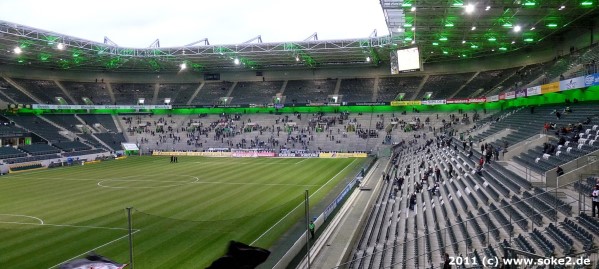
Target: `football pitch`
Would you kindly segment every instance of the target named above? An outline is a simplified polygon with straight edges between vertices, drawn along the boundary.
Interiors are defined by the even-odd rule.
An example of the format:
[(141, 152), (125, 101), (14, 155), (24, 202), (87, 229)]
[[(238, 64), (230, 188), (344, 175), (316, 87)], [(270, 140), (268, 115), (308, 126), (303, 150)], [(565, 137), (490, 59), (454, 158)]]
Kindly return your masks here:
[(0, 268), (39, 269), (57, 268), (61, 264), (92, 251), (122, 263), (128, 263), (129, 252), (127, 207), (132, 207), (134, 267), (139, 269), (168, 268), (204, 268), (223, 254), (229, 241), (234, 240), (261, 247), (268, 248), (304, 216), (303, 199), (305, 190), (309, 190), (311, 205), (315, 205), (346, 177), (355, 175), (364, 164), (366, 159), (239, 158), (179, 157), (179, 162), (172, 164), (169, 157), (156, 157), (144, 156), (71, 167), (32, 171), (0, 177)]

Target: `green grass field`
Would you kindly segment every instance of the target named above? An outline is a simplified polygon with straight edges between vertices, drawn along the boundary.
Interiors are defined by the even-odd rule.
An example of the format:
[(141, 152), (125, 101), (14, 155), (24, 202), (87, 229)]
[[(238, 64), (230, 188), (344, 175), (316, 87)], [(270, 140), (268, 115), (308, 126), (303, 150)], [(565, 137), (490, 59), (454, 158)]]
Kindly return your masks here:
[(179, 157), (179, 163), (171, 164), (168, 157), (134, 157), (123, 160), (117, 160), (81, 166), (34, 171), (0, 177), (0, 268), (38, 269), (57, 268), (59, 264), (93, 250), (119, 262), (128, 263), (127, 215), (125, 207), (133, 206), (134, 260), (137, 269), (168, 268), (204, 268), (213, 260), (223, 254), (229, 240), (235, 240), (267, 248), (303, 216), (303, 196), (306, 189), (310, 191), (312, 205), (320, 201), (346, 176), (355, 174), (366, 159), (280, 159), (268, 158), (250, 159)]

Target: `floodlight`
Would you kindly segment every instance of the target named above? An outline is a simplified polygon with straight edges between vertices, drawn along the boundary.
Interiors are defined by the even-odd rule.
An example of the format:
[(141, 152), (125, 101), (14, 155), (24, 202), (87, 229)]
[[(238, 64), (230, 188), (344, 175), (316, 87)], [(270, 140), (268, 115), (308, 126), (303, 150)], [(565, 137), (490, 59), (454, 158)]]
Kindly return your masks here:
[(491, 7), (489, 6), (488, 5), (485, 9), (485, 11), (489, 11)]
[(182, 63), (181, 62), (180, 67), (181, 70), (185, 70), (187, 68), (187, 64), (186, 63)]
[(463, 39), (462, 44), (465, 44), (467, 42), (464, 40)]
[(417, 29), (414, 27), (412, 27), (411, 30), (414, 31)]
[(62, 43), (58, 43), (57, 45), (57, 49), (62, 50), (64, 49), (64, 44)]
[(164, 100), (164, 104), (167, 105), (169, 105), (171, 102), (171, 98), (165, 98)]
[(369, 58), (368, 56), (366, 59), (366, 62), (370, 62), (371, 60), (370, 56)]
[(536, 29), (537, 28), (533, 27), (530, 29), (531, 31)]
[(513, 41), (512, 40), (511, 44), (515, 44), (517, 42)]
[(298, 56), (296, 56), (295, 59), (298, 63), (299, 61), (300, 60)]
[(412, 12), (416, 11), (416, 7), (412, 6), (411, 9)]
[(13, 50), (15, 54), (20, 54), (22, 51), (20, 47), (15, 47)]
[(476, 7), (472, 4), (469, 4), (465, 6), (465, 9), (466, 13), (470, 14), (474, 12), (475, 8)]
[(240, 60), (237, 58), (234, 59), (234, 64), (237, 65), (241, 64), (240, 63)]
[(520, 32), (521, 30), (521, 26), (517, 25), (516, 25), (513, 30), (515, 31), (513, 32)]
[(476, 26), (472, 26), (471, 30), (473, 31), (476, 30)]
[(561, 5), (563, 6), (560, 6), (559, 10), (561, 10), (565, 9), (565, 5)]
[(145, 98), (138, 98), (138, 105), (143, 105), (145, 102)]

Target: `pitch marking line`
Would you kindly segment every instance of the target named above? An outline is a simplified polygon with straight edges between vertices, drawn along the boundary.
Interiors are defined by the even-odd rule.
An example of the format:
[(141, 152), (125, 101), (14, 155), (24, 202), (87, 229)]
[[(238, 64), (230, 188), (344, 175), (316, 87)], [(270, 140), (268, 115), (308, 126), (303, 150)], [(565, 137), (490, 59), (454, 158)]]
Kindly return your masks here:
[[(48, 268), (48, 269), (52, 269), (56, 268), (64, 263), (65, 263), (72, 260), (82, 256), (98, 249), (111, 244), (113, 243), (129, 236), (129, 234), (123, 236), (106, 243), (97, 247), (80, 254), (71, 258), (61, 262), (55, 265)], [(141, 230), (135, 230), (135, 231), (131, 233), (134, 234), (140, 231)]]
[(295, 165), (297, 165), (309, 159), (307, 158), (305, 159), (295, 163)]
[[(249, 245), (253, 245), (260, 239), (287, 217), (298, 208), (304, 204), (304, 202), (301, 202), (294, 208), (288, 213), (284, 216), (278, 221), (274, 224), (262, 234)], [(342, 172), (353, 164), (357, 159), (354, 159), (353, 161), (341, 170), (318, 189), (307, 198), (310, 198), (321, 190), (323, 187), (327, 185)]]
[[(39, 224), (33, 223), (28, 223), (26, 224), (40, 225), (44, 225), (44, 221), (42, 219), (32, 216), (27, 215), (9, 214), (0, 214), (0, 216), (7, 216), (22, 217), (34, 219), (40, 222)], [(0, 222), (1, 223), (20, 223), (18, 222)]]
[(58, 224), (52, 224), (46, 223), (40, 218), (32, 216), (27, 215), (11, 214), (0, 214), (0, 216), (12, 216), (30, 218), (39, 221), (39, 223), (23, 222), (14, 221), (12, 222), (4, 221), (0, 221), (0, 224), (14, 224), (27, 225), (42, 226), (61, 227), (84, 228), (96, 229), (117, 230), (129, 230), (126, 228), (104, 227), (100, 226), (86, 226), (80, 225)]
[[(100, 187), (108, 188), (123, 189), (133, 189), (154, 188), (161, 188), (174, 187), (181, 186), (189, 184), (197, 183), (199, 181), (199, 177), (191, 177), (195, 179), (196, 180), (188, 182), (174, 181), (167, 181), (145, 180), (133, 180), (111, 179), (106, 179), (98, 182), (97, 185)], [(102, 183), (107, 181), (111, 181), (132, 182), (151, 182), (170, 183), (174, 183), (175, 182), (180, 184), (174, 184), (162, 186), (132, 187), (116, 187), (103, 185)]]

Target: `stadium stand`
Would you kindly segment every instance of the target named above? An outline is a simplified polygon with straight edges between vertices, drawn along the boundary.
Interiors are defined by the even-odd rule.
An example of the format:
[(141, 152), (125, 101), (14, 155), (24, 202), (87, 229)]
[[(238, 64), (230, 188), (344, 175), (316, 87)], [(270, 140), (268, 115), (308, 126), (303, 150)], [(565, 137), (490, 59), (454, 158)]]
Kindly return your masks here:
[(84, 97), (89, 98), (92, 104), (101, 105), (113, 104), (105, 83), (81, 82), (66, 81), (62, 81), (63, 86), (66, 88), (73, 99), (80, 104), (86, 104), (83, 100)]
[(356, 78), (354, 79), (342, 79), (340, 84), (339, 95), (343, 95), (343, 102), (368, 102), (372, 100), (373, 94), (374, 85), (375, 79), (368, 79)]
[(258, 104), (263, 105), (272, 102), (272, 97), (279, 93), (283, 85), (283, 81), (264, 81), (262, 82), (238, 82), (233, 91), (230, 97), (233, 97), (231, 104)]
[(171, 104), (176, 105), (185, 105), (190, 99), (194, 93), (200, 85), (199, 83), (167, 83), (159, 85), (159, 91), (157, 100), (157, 104), (163, 104), (164, 98), (171, 98)]
[(423, 78), (422, 76), (416, 76), (412, 77), (382, 77), (379, 79), (378, 90), (378, 96), (377, 101), (390, 101), (395, 100), (399, 93), (405, 93), (405, 99), (411, 98), (418, 89), (418, 87)]
[(436, 75), (430, 75), (420, 91), (420, 94), (417, 99), (422, 99), (425, 92), (433, 92), (432, 99), (444, 99), (449, 97), (456, 91), (460, 89), (475, 73), (464, 73), (460, 74)]
[(218, 103), (220, 97), (226, 97), (229, 91), (233, 84), (232, 82), (223, 81), (221, 82), (206, 82), (192, 101), (191, 104), (194, 105), (213, 105)]
[(42, 155), (60, 153), (60, 150), (47, 144), (31, 144), (29, 145), (25, 145), (19, 146), (19, 149), (28, 153), (34, 156), (37, 155)]
[(68, 99), (62, 90), (58, 86), (54, 81), (42, 80), (35, 80), (21, 79), (15, 78), (13, 80), (24, 88), (30, 93), (37, 97), (43, 102), (47, 104), (60, 104), (56, 99), (56, 97), (60, 97), (68, 102)]
[(64, 142), (54, 143), (53, 146), (54, 146), (61, 149), (66, 152), (77, 151), (88, 150), (91, 148), (90, 147), (78, 141), (72, 141), (68, 142)]
[(514, 74), (520, 67), (515, 67), (517, 68), (512, 68), (500, 70), (495, 70), (485, 71), (481, 72), (476, 76), (463, 88), (452, 97), (456, 98), (460, 98), (475, 97), (480, 96), (484, 93), (488, 92), (494, 88), (503, 81)]
[(100, 127), (100, 132), (105, 130), (101, 130), (103, 127), (106, 131), (113, 132), (118, 132), (118, 129), (111, 115), (103, 114), (78, 114), (79, 117), (84, 120), (84, 122), (88, 125), (92, 127), (96, 124), (100, 124), (101, 128)]
[(61, 130), (53, 125), (38, 117), (33, 115), (13, 115), (9, 116), (5, 116), (24, 128), (46, 140), (50, 142), (68, 141), (69, 139), (61, 135), (60, 132)]
[(74, 115), (70, 114), (45, 114), (42, 116), (49, 120), (70, 131), (74, 133), (80, 133), (82, 132), (82, 128), (78, 128), (77, 125), (83, 125)]
[(125, 137), (122, 133), (96, 133), (95, 136), (109, 146), (111, 150), (115, 151), (120, 150), (122, 150), (121, 146), (121, 142), (122, 143), (127, 141)]
[[(6, 99), (11, 98), (14, 102), (22, 104), (28, 104), (35, 103), (35, 101), (18, 89), (9, 84), (8, 82), (3, 79), (5, 78), (0, 78), (0, 90), (4, 95), (8, 97), (9, 98), (0, 98), (1, 99)], [(11, 100), (6, 100), (7, 102)]]
[(297, 104), (314, 102), (315, 103), (321, 103), (328, 102), (328, 96), (333, 94), (336, 86), (337, 80), (335, 79), (328, 79), (324, 80), (289, 80), (285, 89), (284, 95), (286, 96), (286, 104), (292, 104), (297, 103)]
[(155, 89), (155, 85), (147, 83), (111, 83), (112, 90), (114, 95), (116, 104), (137, 104), (139, 98), (144, 98), (144, 104), (148, 105), (152, 104), (153, 97)]

